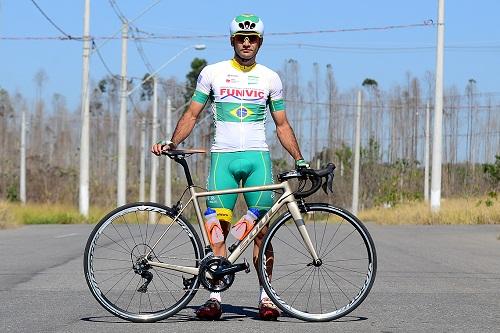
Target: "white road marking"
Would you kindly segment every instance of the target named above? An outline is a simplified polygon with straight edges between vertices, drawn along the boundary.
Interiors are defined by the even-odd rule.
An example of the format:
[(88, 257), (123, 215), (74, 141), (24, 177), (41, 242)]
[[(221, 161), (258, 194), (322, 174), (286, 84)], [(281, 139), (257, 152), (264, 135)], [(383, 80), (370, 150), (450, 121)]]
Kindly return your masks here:
[(57, 239), (61, 238), (64, 238), (78, 235), (78, 233), (68, 233), (70, 234), (66, 234), (53, 237)]

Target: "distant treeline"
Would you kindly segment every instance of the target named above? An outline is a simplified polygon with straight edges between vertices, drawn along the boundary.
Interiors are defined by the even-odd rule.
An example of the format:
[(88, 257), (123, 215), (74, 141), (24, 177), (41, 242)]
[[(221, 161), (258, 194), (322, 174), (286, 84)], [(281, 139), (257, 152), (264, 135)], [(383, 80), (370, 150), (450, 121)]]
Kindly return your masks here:
[[(380, 87), (375, 78), (367, 78), (356, 88), (342, 90), (336, 83), (333, 66), (328, 65), (324, 69), (313, 63), (312, 80), (304, 81), (298, 61), (291, 59), (284, 63), (280, 73), (283, 82), (288, 116), (291, 122), (305, 157), (315, 167), (331, 161), (337, 164), (335, 197), (331, 200), (348, 207), (351, 202), (353, 146), (357, 90), (363, 91), (362, 112), (361, 206), (366, 208), (375, 205), (393, 205), (406, 200), (420, 199), (424, 197), (424, 173), (426, 130), (426, 111), (430, 112), (430, 134), (432, 139), (434, 78), (430, 72), (419, 78), (407, 73), (402, 83), (391, 87)], [(27, 200), (34, 202), (56, 202), (77, 204), (79, 180), (80, 106), (68, 106), (64, 96), (55, 93), (49, 101), (41, 98), (48, 75), (41, 71), (35, 75), (36, 98), (28, 101), (21, 93), (0, 90), (0, 199), (19, 200), (19, 186), (21, 114), (25, 110), (27, 123), (26, 165), (27, 169)], [(500, 155), (500, 101), (497, 93), (481, 93), (475, 80), (470, 79), (464, 92), (452, 86), (445, 89), (443, 123), (443, 197), (450, 197), (483, 194), (498, 190), (499, 183), (494, 174), (499, 162), (494, 156)], [(120, 81), (114, 77), (105, 77), (92, 85), (90, 102), (91, 122), (90, 196), (92, 205), (111, 206), (116, 205), (119, 93)], [(151, 132), (151, 96), (149, 85), (144, 85), (132, 95), (128, 104), (127, 201), (138, 201), (141, 149), (141, 132), (146, 138), (145, 148), (146, 160), (145, 168), (146, 182), (149, 185)], [(160, 80), (159, 94), (159, 139), (166, 137), (166, 101), (169, 96), (174, 109), (172, 128), (185, 108), (186, 97), (192, 89), (191, 85), (172, 78)], [(190, 137), (184, 143), (185, 147), (209, 147), (213, 133), (213, 122), (208, 106)], [(271, 118), (268, 117), (268, 138), (275, 174), (292, 166), (292, 161), (277, 140)], [(208, 156), (197, 155), (190, 158), (193, 173), (198, 184), (204, 186), (208, 165)], [(181, 194), (185, 183), (181, 170), (173, 163), (174, 201)], [(160, 163), (158, 198), (163, 201), (164, 162)]]

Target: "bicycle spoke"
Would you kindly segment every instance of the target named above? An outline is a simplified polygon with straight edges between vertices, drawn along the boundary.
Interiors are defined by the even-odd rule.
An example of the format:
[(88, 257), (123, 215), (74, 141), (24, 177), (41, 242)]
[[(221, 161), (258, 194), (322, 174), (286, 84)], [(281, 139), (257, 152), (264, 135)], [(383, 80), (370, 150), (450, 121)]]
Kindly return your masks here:
[(328, 264), (324, 264), (327, 266), (336, 268), (341, 269), (347, 271), (353, 272), (361, 275), (365, 275), (366, 273), (367, 272), (362, 272), (351, 269), (349, 269), (344, 267)]
[(329, 251), (325, 254), (322, 256), (327, 256), (329, 254), (334, 250), (341, 244), (357, 230), (355, 229), (352, 231), (343, 239)]
[[(308, 251), (305, 245), (304, 244), (303, 240), (298, 240), (300, 239), (296, 236), (296, 232), (293, 232), (289, 226), (287, 225), (285, 225), (285, 226), (291, 235), (294, 237), (298, 244), (300, 244), (307, 253)], [(297, 229), (293, 229), (296, 231), (297, 231)], [(298, 251), (297, 248), (296, 250)]]
[(346, 298), (347, 300), (351, 300), (350, 299), (345, 293), (341, 287), (340, 289), (340, 287), (336, 281), (332, 278), (328, 272), (328, 269), (325, 269), (325, 271), (326, 275), (330, 278), (335, 285), (342, 293)]
[(162, 297), (161, 299), (161, 294), (158, 290), (156, 286), (156, 285), (152, 279), (151, 283), (152, 281), (153, 286), (155, 289), (160, 300), (162, 304), (164, 309), (168, 308), (167, 307), (163, 301)]
[(301, 254), (305, 257), (308, 258), (310, 258), (310, 255), (308, 255), (300, 251), (294, 247), (288, 244), (288, 243), (281, 239), (277, 236), (275, 236), (276, 239), (280, 241), (284, 244), (288, 246), (288, 247)]
[[(341, 226), (342, 226), (343, 221), (341, 221), (337, 227), (337, 228), (334, 233), (332, 237), (328, 243), (325, 248), (325, 252), (327, 250), (331, 243), (332, 242), (339, 231)], [(324, 255), (322, 254), (318, 254), (319, 256), (324, 257)]]

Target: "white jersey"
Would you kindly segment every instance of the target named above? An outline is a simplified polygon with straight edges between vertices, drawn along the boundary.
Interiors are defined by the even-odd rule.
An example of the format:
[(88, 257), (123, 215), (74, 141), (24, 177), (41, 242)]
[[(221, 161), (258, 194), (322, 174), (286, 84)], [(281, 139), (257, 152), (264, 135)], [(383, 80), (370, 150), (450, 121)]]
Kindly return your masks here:
[(203, 104), (210, 98), (212, 102), (212, 109), (216, 131), (211, 151), (216, 152), (229, 152), (253, 150), (269, 151), (265, 138), (266, 107), (269, 105), (270, 112), (283, 111), (285, 108), (282, 93), (282, 83), (277, 73), (262, 65), (258, 64), (246, 67), (240, 65), (233, 59), (206, 66), (202, 71), (198, 78), (196, 89), (192, 99)]

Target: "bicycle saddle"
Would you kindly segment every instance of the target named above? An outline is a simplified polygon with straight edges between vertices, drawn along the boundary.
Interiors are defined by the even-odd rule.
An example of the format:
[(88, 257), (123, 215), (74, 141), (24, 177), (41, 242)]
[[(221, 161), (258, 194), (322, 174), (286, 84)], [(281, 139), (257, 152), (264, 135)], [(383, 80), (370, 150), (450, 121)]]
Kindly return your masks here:
[(174, 150), (170, 150), (162, 152), (163, 155), (166, 155), (174, 157), (175, 156), (185, 155), (189, 155), (197, 153), (205, 153), (208, 151), (204, 149), (176, 149)]

